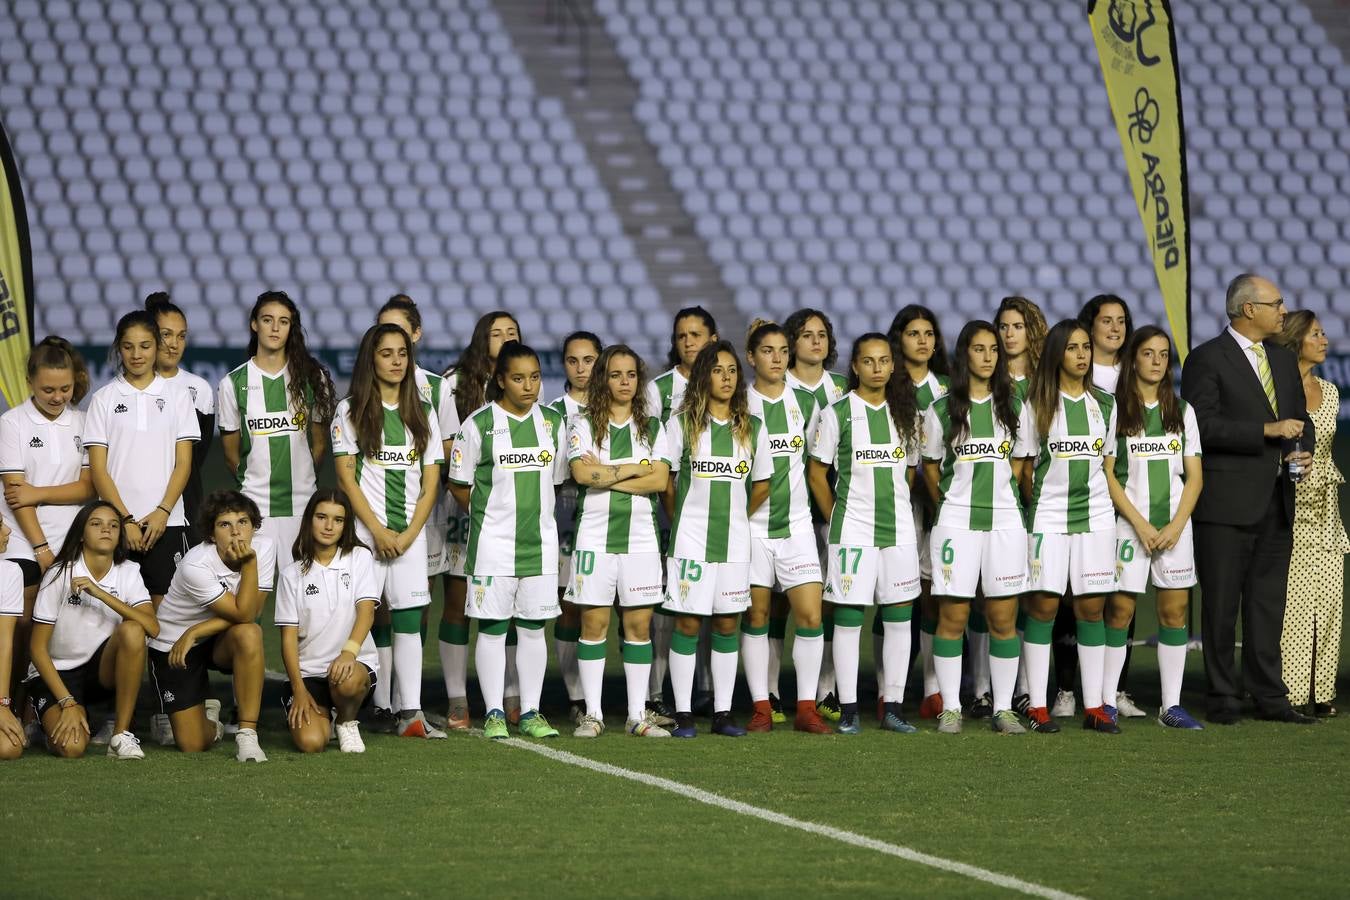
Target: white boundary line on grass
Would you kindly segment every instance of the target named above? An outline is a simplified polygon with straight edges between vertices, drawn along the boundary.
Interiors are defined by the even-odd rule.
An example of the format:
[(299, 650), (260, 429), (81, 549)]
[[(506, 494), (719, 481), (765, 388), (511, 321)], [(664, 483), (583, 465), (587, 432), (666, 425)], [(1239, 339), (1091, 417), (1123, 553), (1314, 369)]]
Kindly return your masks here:
[(1082, 900), (1075, 895), (975, 866), (935, 856), (838, 828), (802, 820), (735, 800), (689, 785), (661, 777), (619, 767), (515, 738), (499, 741), (506, 746), (529, 751), (556, 761), (650, 786), (718, 808), (895, 857), (911, 862), (970, 878), (994, 886), (1052, 900)]

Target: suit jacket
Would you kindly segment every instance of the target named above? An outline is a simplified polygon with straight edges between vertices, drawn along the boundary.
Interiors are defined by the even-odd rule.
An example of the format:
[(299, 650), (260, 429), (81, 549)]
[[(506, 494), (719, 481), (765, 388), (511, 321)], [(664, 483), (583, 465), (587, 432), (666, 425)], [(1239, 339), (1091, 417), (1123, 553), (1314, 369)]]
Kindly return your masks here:
[[(1193, 516), (1196, 521), (1248, 526), (1258, 521), (1268, 508), (1272, 486), (1279, 492), (1288, 523), (1293, 521), (1296, 490), (1282, 468), (1282, 458), (1294, 449), (1294, 440), (1267, 440), (1262, 433), (1265, 425), (1278, 419), (1245, 352), (1226, 331), (1192, 351), (1184, 363), (1181, 394), (1195, 411), (1201, 438), (1204, 486)], [(1264, 345), (1273, 378), (1280, 419), (1304, 420), (1303, 447), (1310, 450), (1315, 446), (1314, 426), (1308, 414), (1295, 355), (1267, 340)]]

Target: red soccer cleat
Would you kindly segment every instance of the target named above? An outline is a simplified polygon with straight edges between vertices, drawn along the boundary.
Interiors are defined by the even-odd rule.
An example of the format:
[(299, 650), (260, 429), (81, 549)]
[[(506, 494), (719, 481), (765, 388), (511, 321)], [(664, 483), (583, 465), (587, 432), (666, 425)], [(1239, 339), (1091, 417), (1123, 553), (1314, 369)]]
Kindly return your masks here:
[(754, 712), (746, 727), (747, 732), (771, 732), (773, 727), (772, 716), (772, 707), (768, 700), (754, 702)]
[(923, 719), (936, 719), (943, 710), (943, 704), (941, 694), (937, 693), (924, 697), (919, 708), (919, 716)]

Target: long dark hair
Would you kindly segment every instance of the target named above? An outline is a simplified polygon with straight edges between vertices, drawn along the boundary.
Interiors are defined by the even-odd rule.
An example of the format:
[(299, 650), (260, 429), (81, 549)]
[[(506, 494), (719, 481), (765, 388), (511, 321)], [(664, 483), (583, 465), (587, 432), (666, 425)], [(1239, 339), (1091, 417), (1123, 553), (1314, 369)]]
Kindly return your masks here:
[(157, 319), (160, 315), (177, 314), (187, 321), (186, 315), (180, 307), (173, 303), (169, 294), (163, 291), (156, 291), (147, 295), (144, 304), (144, 309)]
[(301, 527), (291, 549), (292, 557), (300, 562), (302, 572), (307, 573), (313, 564), (316, 548), (313, 536), (313, 518), (320, 503), (333, 503), (341, 506), (344, 513), (344, 525), (337, 544), (338, 555), (350, 553), (354, 548), (367, 546), (357, 536), (355, 526), (356, 518), (349, 498), (345, 492), (338, 488), (319, 488), (310, 498), (303, 513)]
[(71, 369), (73, 387), (70, 403), (77, 404), (87, 395), (90, 385), (90, 378), (85, 360), (66, 339), (50, 334), (32, 348), (27, 361), (27, 375), (30, 381), (36, 377), (38, 370), (42, 368), (57, 369)]
[(1095, 320), (1104, 305), (1115, 304), (1120, 306), (1123, 311), (1125, 320), (1125, 332), (1120, 353), (1123, 354), (1125, 345), (1129, 343), (1134, 331), (1133, 321), (1128, 304), (1118, 296), (1113, 294), (1098, 294), (1089, 299), (1082, 308), (1077, 319), (1088, 329), (1089, 336), (1091, 336)]
[[(579, 330), (572, 332), (565, 337), (561, 343), (560, 348), (565, 361), (567, 347), (572, 341), (583, 340), (589, 342), (593, 345), (598, 356), (604, 350), (604, 344), (598, 336), (590, 331)], [(570, 380), (565, 380), (564, 391), (570, 391), (572, 387)], [(594, 368), (591, 375), (594, 379)]]
[(1166, 331), (1155, 325), (1140, 326), (1122, 347), (1120, 362), (1121, 367), (1116, 389), (1117, 433), (1126, 436), (1140, 434), (1144, 431), (1143, 401), (1138, 388), (1136, 374), (1136, 355), (1145, 342), (1160, 337), (1167, 341), (1169, 360), (1157, 389), (1159, 409), (1165, 432), (1178, 434), (1184, 430), (1184, 419), (1181, 406), (1173, 387), (1172, 361), (1175, 357), (1172, 342)]
[(1027, 345), (1026, 353), (1031, 357), (1026, 372), (1031, 373), (1037, 369), (1043, 350), (1047, 333), (1047, 325), (1045, 317), (1040, 308), (1034, 301), (1022, 296), (1008, 296), (1001, 301), (994, 318), (995, 325), (999, 325), (1001, 317), (1006, 311), (1015, 311), (1022, 317)]
[(752, 448), (752, 416), (749, 411), (746, 380), (741, 363), (731, 342), (723, 339), (705, 345), (693, 363), (685, 394), (678, 411), (685, 434), (686, 445), (692, 448), (710, 421), (710, 388), (713, 369), (721, 353), (729, 354), (737, 366), (737, 381), (730, 403), (730, 424), (734, 440), (744, 448)]
[(516, 327), (518, 338), (523, 338), (520, 332), (519, 324), (513, 315), (503, 310), (495, 310), (482, 315), (476, 322), (469, 343), (458, 361), (443, 374), (448, 377), (453, 373), (456, 380), (454, 394), (458, 416), (462, 421), (489, 400), (488, 387), (493, 375), (494, 365), (488, 351), (489, 338), (492, 326), (498, 319), (509, 319)]
[(898, 433), (906, 444), (912, 443), (916, 435), (918, 407), (915, 386), (905, 367), (897, 364), (888, 337), (878, 332), (868, 332), (855, 339), (850, 352), (849, 391), (856, 391), (860, 385), (860, 380), (854, 368), (864, 343), (876, 341), (885, 344), (892, 353), (893, 372), (885, 388), (885, 398), (892, 420)]
[[(1046, 335), (1042, 354), (1031, 377), (1027, 396), (1033, 407), (1039, 437), (1044, 438), (1048, 433), (1059, 406), (1060, 384), (1060, 371), (1068, 341), (1075, 331), (1083, 331), (1091, 340), (1091, 331), (1075, 318), (1059, 321)], [(1089, 367), (1084, 377), (1084, 388), (1089, 391), (1093, 390), (1091, 357), (1089, 355)]]
[(828, 370), (837, 363), (838, 355), (837, 343), (830, 318), (822, 311), (812, 308), (802, 308), (789, 315), (782, 325), (788, 337), (789, 349), (789, 370), (796, 365), (795, 344), (801, 333), (812, 318), (819, 318), (824, 326), (827, 337), (827, 354), (821, 364)]
[(422, 329), (422, 316), (415, 302), (408, 295), (400, 293), (392, 296), (377, 311), (376, 320), (386, 312), (397, 312), (402, 314), (407, 318), (412, 329), (417, 332)]
[(532, 348), (520, 341), (506, 341), (501, 347), (495, 362), (488, 396), (489, 400), (496, 400), (502, 396), (503, 391), (498, 381), (509, 373), (510, 364), (513, 360), (531, 358), (539, 365), (539, 358), (537, 352)]
[(901, 341), (905, 328), (912, 322), (918, 320), (927, 321), (932, 326), (934, 334), (934, 351), (928, 363), (929, 370), (939, 375), (948, 376), (950, 372), (948, 357), (940, 324), (936, 316), (926, 307), (916, 304), (911, 304), (902, 308), (895, 316), (886, 335), (892, 346), (893, 357), (902, 365), (904, 360)]
[(407, 366), (399, 388), (398, 404), (400, 417), (412, 435), (418, 455), (424, 455), (430, 436), (430, 426), (417, 389), (415, 355), (411, 337), (401, 326), (387, 323), (373, 326), (366, 331), (361, 341), (351, 378), (349, 414), (359, 448), (363, 456), (371, 457), (383, 447), (384, 409), (375, 375), (375, 354), (381, 340), (388, 335), (398, 336), (407, 350)]
[[(962, 439), (969, 434), (970, 386), (969, 347), (975, 336), (986, 331), (998, 348), (998, 335), (994, 324), (983, 320), (976, 320), (967, 323), (959, 333), (954, 352), (950, 387), (945, 401), (951, 430), (943, 437), (945, 442), (952, 443)], [(997, 353), (993, 375), (989, 384), (995, 418), (1008, 433), (1010, 442), (1015, 443), (1018, 435), (1019, 418), (1014, 408), (1014, 394), (1004, 355), (1000, 349)]]
[[(263, 307), (273, 303), (285, 306), (291, 319), (285, 347), (289, 398), (292, 406), (299, 411), (308, 410), (309, 422), (324, 424), (332, 419), (337, 402), (336, 391), (331, 375), (326, 366), (308, 351), (300, 311), (297, 305), (284, 291), (268, 290), (259, 295), (248, 316), (249, 325), (256, 323)], [(247, 355), (250, 359), (256, 356), (259, 344), (257, 332), (250, 327)]]
[(667, 357), (668, 368), (675, 368), (682, 362), (677, 348), (676, 330), (678, 324), (682, 319), (690, 317), (698, 318), (708, 330), (710, 336), (717, 335), (718, 331), (714, 317), (707, 310), (700, 306), (681, 308), (672, 319), (672, 327), (670, 348)]
[(649, 416), (647, 409), (646, 387), (648, 382), (647, 369), (641, 357), (625, 344), (609, 345), (602, 350), (595, 364), (587, 389), (585, 416), (597, 447), (603, 447), (608, 437), (610, 418), (611, 395), (608, 384), (608, 370), (611, 363), (617, 356), (633, 358), (638, 376), (638, 382), (631, 405), (632, 419), (641, 440), (646, 440)]
[(70, 570), (80, 558), (84, 548), (83, 539), (86, 526), (93, 512), (100, 508), (107, 508), (117, 522), (118, 538), (112, 556), (114, 565), (120, 564), (128, 558), (125, 532), (120, 513), (111, 502), (101, 499), (95, 499), (85, 503), (79, 510), (72, 522), (61, 546), (55, 556), (53, 564), (44, 576), (43, 583), (53, 583)]
[(126, 313), (117, 322), (114, 339), (109, 351), (109, 360), (119, 374), (125, 374), (125, 366), (120, 355), (120, 345), (127, 332), (134, 327), (143, 327), (151, 333), (157, 350), (162, 342), (156, 319), (152, 314), (142, 309)]

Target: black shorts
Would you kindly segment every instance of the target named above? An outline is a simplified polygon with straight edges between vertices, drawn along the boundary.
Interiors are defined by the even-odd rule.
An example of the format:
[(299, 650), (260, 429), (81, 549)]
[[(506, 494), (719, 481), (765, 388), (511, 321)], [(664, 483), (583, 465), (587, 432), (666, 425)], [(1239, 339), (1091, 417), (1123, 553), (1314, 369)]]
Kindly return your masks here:
[[(90, 703), (111, 699), (114, 695), (113, 689), (104, 686), (99, 679), (101, 660), (107, 645), (106, 640), (88, 661), (78, 667), (58, 671), (67, 690), (79, 705), (86, 706)], [(40, 675), (27, 681), (29, 695), (40, 718), (47, 709), (61, 699), (54, 695)]]
[(42, 573), (41, 569), (37, 562), (31, 559), (15, 558), (9, 558), (9, 561), (18, 565), (22, 571), (24, 588), (29, 588), (39, 585)]
[(163, 595), (167, 592), (179, 562), (190, 548), (187, 529), (183, 526), (169, 526), (150, 550), (144, 553), (130, 553), (128, 558), (139, 565), (142, 577), (148, 592), (152, 595)]
[(185, 710), (204, 703), (210, 697), (209, 682), (209, 670), (232, 675), (232, 670), (217, 666), (211, 657), (220, 635), (216, 635), (188, 651), (184, 669), (171, 668), (168, 662), (168, 652), (148, 648), (148, 655), (152, 686), (156, 692), (162, 713), (169, 714)]
[[(311, 697), (320, 708), (334, 708), (329, 685), (327, 678), (322, 676), (312, 676), (301, 679)], [(281, 703), (284, 711), (289, 715), (294, 696), (292, 684), (288, 680), (285, 684), (281, 696)], [(362, 666), (368, 672), (370, 689), (362, 703), (362, 707), (368, 706), (373, 695), (373, 689), (377, 681), (377, 673), (368, 666), (358, 660), (358, 664)]]

